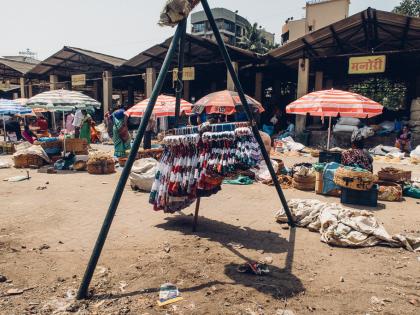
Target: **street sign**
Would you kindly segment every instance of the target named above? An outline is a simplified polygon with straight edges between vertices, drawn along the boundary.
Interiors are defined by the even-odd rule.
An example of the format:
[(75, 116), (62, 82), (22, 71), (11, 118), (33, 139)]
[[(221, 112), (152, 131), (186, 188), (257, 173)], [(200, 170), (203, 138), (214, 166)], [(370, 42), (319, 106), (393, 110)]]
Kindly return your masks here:
[(349, 69), (348, 74), (364, 74), (377, 73), (381, 73), (385, 72), (386, 66), (386, 55), (378, 55), (374, 56), (351, 57), (349, 60)]
[[(185, 81), (191, 81), (195, 80), (195, 67), (184, 67), (183, 70), (183, 76), (182, 80)], [(173, 81), (177, 81), (178, 77), (178, 68), (174, 68), (173, 71)]]
[(86, 84), (86, 75), (84, 74), (81, 74), (77, 75), (73, 75), (71, 76), (72, 86), (85, 86)]

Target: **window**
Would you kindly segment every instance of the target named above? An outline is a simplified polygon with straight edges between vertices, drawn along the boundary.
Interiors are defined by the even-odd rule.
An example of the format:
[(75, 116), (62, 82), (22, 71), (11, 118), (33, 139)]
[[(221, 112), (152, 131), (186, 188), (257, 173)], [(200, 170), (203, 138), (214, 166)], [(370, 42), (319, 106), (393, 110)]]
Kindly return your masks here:
[(235, 24), (232, 22), (225, 20), (224, 21), (224, 26), (223, 28), (228, 31), (234, 33), (235, 33)]
[(205, 30), (205, 24), (204, 22), (200, 22), (200, 23), (193, 24), (192, 31), (194, 33), (204, 32)]

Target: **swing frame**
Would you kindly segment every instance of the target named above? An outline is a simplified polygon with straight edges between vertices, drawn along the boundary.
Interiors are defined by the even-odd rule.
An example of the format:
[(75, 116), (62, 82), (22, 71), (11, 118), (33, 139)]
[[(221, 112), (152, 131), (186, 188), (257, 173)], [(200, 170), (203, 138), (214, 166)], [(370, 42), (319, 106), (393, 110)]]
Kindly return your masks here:
[[(132, 146), (128, 159), (122, 172), (117, 185), (102, 226), (95, 244), (76, 297), (78, 300), (87, 298), (89, 286), (91, 281), (116, 212), (133, 165), (147, 126), (152, 114), (157, 98), (161, 91), (174, 56), (179, 45), (178, 64), (178, 75), (176, 87), (176, 128), (178, 125), (178, 120), (180, 112), (180, 104), (183, 87), (182, 80), (184, 61), (184, 54), (185, 40), (187, 25), (187, 17), (178, 24), (152, 92), (150, 99)], [(271, 162), (269, 154), (266, 150), (250, 107), (246, 99), (245, 94), (229, 55), (214, 18), (207, 0), (200, 0), (212, 29), (221, 54), (222, 55), (244, 108), (247, 118), (255, 138), (259, 145), (264, 159), (266, 163), (278, 195), (288, 219), (288, 224), (292, 227), (296, 226), (276, 174)], [(200, 198), (198, 198), (196, 204), (193, 229), (196, 229), (200, 204)]]

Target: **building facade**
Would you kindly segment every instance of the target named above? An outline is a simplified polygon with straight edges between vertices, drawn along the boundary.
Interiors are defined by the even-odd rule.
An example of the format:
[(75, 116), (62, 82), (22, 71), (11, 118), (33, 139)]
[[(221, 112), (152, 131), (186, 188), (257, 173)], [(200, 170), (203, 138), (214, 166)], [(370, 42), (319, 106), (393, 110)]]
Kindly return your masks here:
[(349, 16), (350, 0), (313, 0), (311, 1), (307, 1), (305, 8), (304, 7), (306, 13), (305, 18), (295, 20), (292, 18), (287, 19), (282, 28), (282, 45), (295, 40), (307, 34), (346, 18)]

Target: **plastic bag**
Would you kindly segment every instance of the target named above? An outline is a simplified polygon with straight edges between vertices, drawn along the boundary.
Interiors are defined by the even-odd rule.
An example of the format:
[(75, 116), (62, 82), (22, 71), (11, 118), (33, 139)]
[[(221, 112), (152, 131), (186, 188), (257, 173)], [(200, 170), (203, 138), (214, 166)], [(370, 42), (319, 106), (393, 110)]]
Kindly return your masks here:
[(200, 0), (168, 0), (165, 5), (161, 13), (159, 22), (158, 24), (162, 26), (175, 26), (185, 18), (187, 18), (189, 14), (193, 9), (193, 8), (199, 4)]

